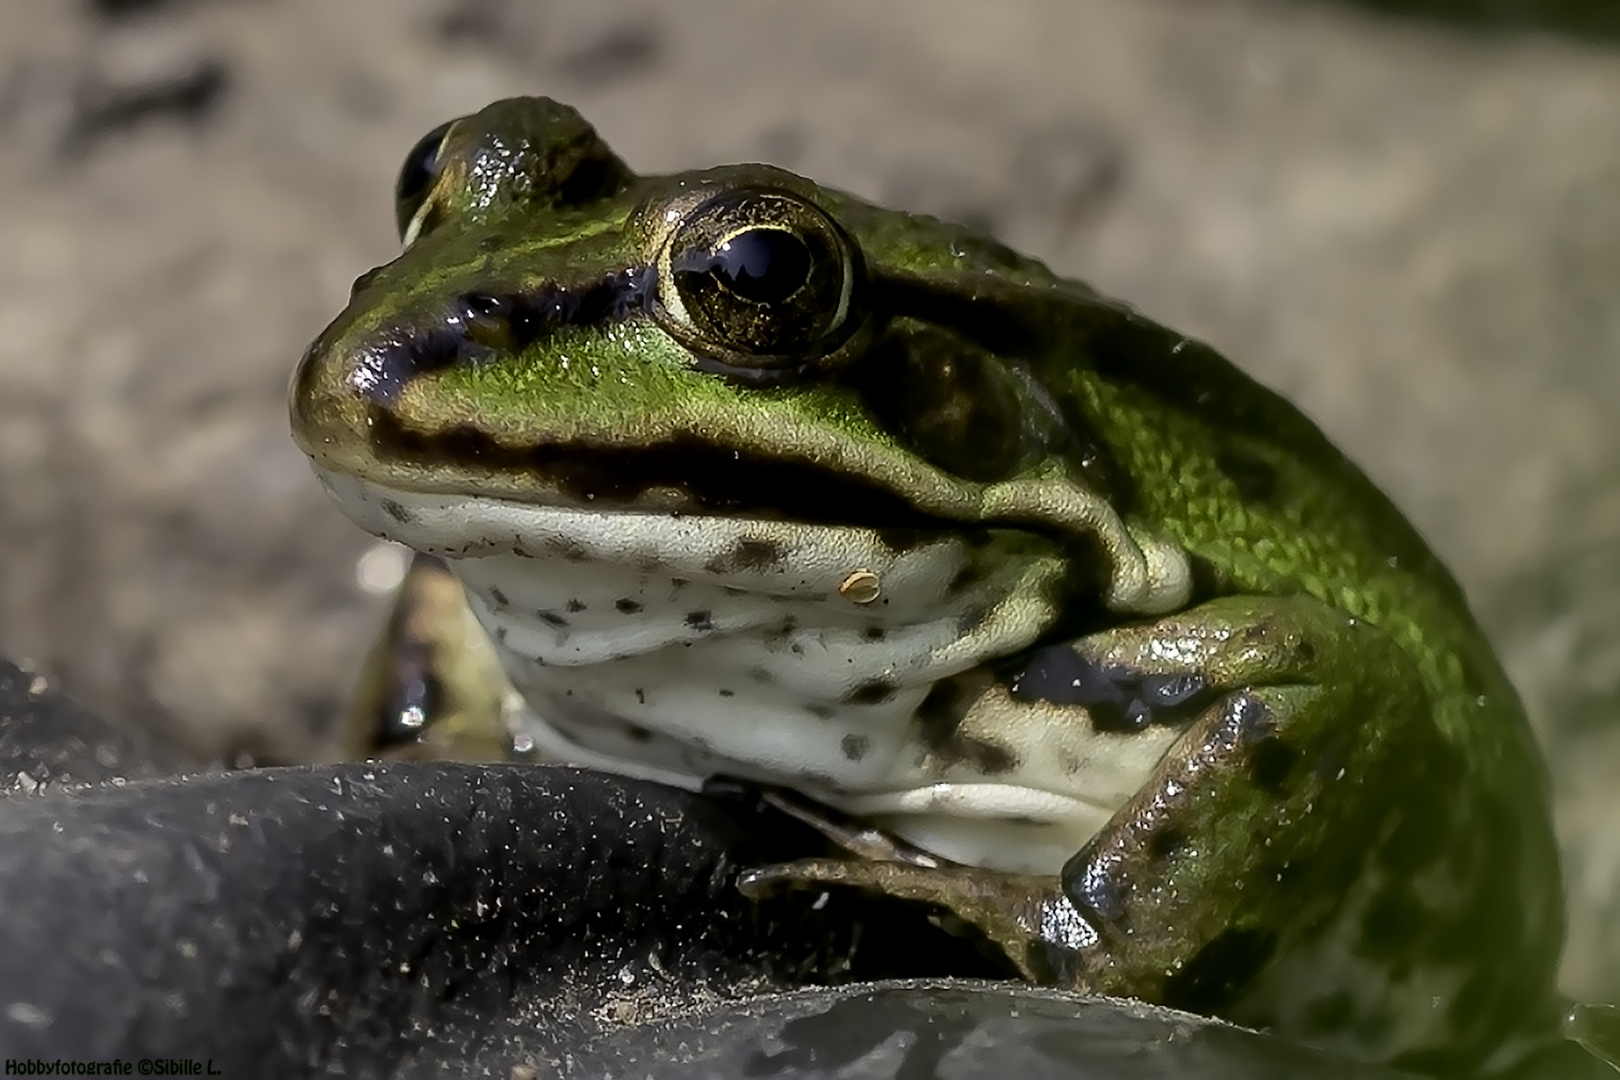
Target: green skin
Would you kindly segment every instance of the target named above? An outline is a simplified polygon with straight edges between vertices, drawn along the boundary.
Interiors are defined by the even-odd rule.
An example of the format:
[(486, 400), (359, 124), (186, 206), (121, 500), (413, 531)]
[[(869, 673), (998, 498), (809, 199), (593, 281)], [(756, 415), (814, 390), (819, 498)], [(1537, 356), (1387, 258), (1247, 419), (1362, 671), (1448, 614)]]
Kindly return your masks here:
[[(936, 528), (1023, 530), (1064, 550), (1068, 573), (1048, 597), (1061, 613), (1040, 639), (1120, 681), (1196, 676), (1200, 692), (1152, 719), (1182, 731), (1139, 789), (1054, 878), (945, 863), (895, 846), (891, 858), (829, 858), (755, 870), (742, 883), (751, 893), (841, 883), (926, 902), (980, 928), (1028, 978), (1217, 1014), (1418, 1071), (1451, 1075), (1479, 1069), (1553, 1030), (1563, 902), (1542, 764), (1518, 700), (1452, 578), (1397, 510), (1300, 412), (1210, 351), (966, 229), (868, 204), (764, 165), (654, 178), (632, 175), (573, 110), (539, 98), (499, 102), (424, 141), (400, 179), (403, 255), (358, 281), (349, 305), (304, 356), (291, 390), (294, 437), (322, 470), (410, 490), (582, 507), (580, 463), (619, 469), (635, 447), (701, 444), (747, 460), (806, 462), (827, 482), (800, 511), (808, 522), (863, 510), (874, 488)], [(787, 193), (771, 224), (814, 236), (808, 285), (752, 307), (724, 294), (706, 317), (669, 302), (679, 234), (711, 199), (759, 189)], [(585, 305), (536, 334), (500, 317), (449, 323), (454, 299), (468, 294), (537, 296), (559, 285), (572, 298), (612, 279), (647, 290), (629, 312)], [(664, 475), (657, 510), (795, 519), (794, 495), (687, 485)], [(962, 677), (967, 696), (1022, 673), (1041, 695), (1026, 652)], [(744, 199), (716, 217), (728, 231), (765, 212)], [(440, 330), (440, 345), (385, 346)], [(519, 458), (533, 446), (562, 447), (563, 456)], [(1084, 723), (1092, 702), (1065, 704)]]

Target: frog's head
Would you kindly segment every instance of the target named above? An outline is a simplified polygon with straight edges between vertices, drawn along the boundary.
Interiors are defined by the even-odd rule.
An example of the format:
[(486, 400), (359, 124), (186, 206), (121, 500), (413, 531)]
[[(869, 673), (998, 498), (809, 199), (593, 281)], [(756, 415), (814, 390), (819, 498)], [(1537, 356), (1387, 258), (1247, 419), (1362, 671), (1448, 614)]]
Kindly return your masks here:
[[(292, 383), (294, 436), (352, 515), (351, 489), (404, 492), (531, 506), (917, 531), (1012, 527), (1098, 551), (1107, 604), (1118, 611), (1166, 611), (1187, 594), (1185, 564), (1126, 530), (1105, 452), (1078, 421), (1071, 393), (1046, 373), (1051, 342), (1120, 323), (1122, 310), (977, 233), (924, 217), (883, 210), (776, 168), (751, 164), (655, 178), (633, 175), (574, 110), (545, 99), (510, 99), (436, 129), (410, 153), (396, 191), (404, 253), (356, 281), (349, 305), (308, 350)], [(401, 520), (362, 521), (371, 529), (450, 554), (527, 545), (521, 529), (474, 537)]]

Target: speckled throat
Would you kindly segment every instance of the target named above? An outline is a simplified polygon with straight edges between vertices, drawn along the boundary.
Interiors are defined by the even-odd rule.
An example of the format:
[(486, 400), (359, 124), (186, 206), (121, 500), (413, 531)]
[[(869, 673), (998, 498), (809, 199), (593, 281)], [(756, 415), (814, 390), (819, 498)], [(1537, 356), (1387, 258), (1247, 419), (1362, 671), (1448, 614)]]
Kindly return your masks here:
[[(529, 709), (520, 732), (547, 756), (692, 787), (717, 773), (788, 785), (950, 859), (1002, 868), (1053, 873), (1135, 790), (1176, 734), (1170, 727), (1118, 736), (1071, 723), (1073, 747), (1054, 739), (1051, 704), (1013, 701), (984, 666), (1027, 649), (1055, 624), (1073, 567), (1061, 544), (1041, 535), (1006, 528), (910, 534), (903, 544), (870, 527), (541, 506), (481, 496), (421, 494), (319, 469), (322, 482), (363, 528), (447, 560)], [(938, 687), (973, 697), (940, 716)]]

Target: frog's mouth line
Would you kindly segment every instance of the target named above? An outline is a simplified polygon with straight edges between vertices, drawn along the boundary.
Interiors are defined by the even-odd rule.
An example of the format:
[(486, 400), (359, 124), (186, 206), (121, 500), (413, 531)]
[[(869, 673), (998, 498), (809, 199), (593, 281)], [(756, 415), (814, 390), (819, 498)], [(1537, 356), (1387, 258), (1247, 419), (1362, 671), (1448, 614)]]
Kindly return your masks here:
[[(468, 481), (442, 488), (475, 493), (499, 486), (501, 495), (541, 504), (556, 503), (591, 508), (700, 513), (709, 516), (781, 521), (812, 525), (869, 527), (888, 535), (897, 546), (909, 546), (927, 535), (995, 527), (1034, 529), (1014, 522), (966, 522), (921, 511), (903, 494), (863, 475), (839, 473), (805, 460), (763, 455), (686, 436), (640, 447), (558, 442), (512, 447), (466, 425), (429, 435), (407, 430), (387, 409), (373, 408), (370, 425), (371, 450), (380, 464), (406, 466), (406, 476), (450, 461), (464, 463)], [(503, 477), (509, 482), (492, 486), (487, 479)]]

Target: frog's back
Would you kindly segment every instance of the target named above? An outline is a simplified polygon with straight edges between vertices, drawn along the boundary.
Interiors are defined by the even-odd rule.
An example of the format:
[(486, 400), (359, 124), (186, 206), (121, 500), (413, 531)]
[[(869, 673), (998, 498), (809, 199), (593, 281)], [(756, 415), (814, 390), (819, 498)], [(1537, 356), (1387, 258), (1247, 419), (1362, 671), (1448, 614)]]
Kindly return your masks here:
[[(1369, 857), (1362, 895), (1345, 908), (1356, 923), (1336, 931), (1344, 967), (1375, 958), (1436, 971), (1431, 988), (1455, 1003), (1448, 1018), (1462, 1042), (1492, 1045), (1505, 1025), (1550, 1029), (1556, 968), (1563, 937), (1563, 898), (1544, 767), (1523, 708), (1454, 578), (1393, 503), (1292, 404), (1259, 385), (1209, 348), (1124, 311), (1110, 329), (1091, 335), (1069, 374), (1087, 418), (1128, 484), (1128, 513), (1168, 533), (1194, 557), (1202, 595), (1305, 593), (1384, 629), (1409, 656), (1429, 697), (1428, 712), (1450, 751), (1422, 764), (1422, 790), (1390, 793), (1408, 806), (1408, 823)], [(1272, 986), (1270, 1008), (1286, 1008), (1287, 986)], [(1380, 679), (1378, 671), (1349, 671), (1348, 678)], [(1449, 927), (1424, 937), (1420, 926)], [(1413, 993), (1410, 1008), (1428, 1007)]]
[(1167, 532), (1197, 560), (1204, 595), (1306, 593), (1388, 631), (1413, 660), (1433, 698), (1437, 721), (1449, 740), (1466, 749), (1478, 770), (1529, 765), (1539, 794), (1542, 769), (1521, 704), (1452, 575), (1389, 498), (1291, 403), (1255, 382), (1210, 348), (1132, 314), (1121, 313), (1115, 326), (1089, 340), (1072, 377), (1088, 419), (1128, 480), (1127, 513)]

